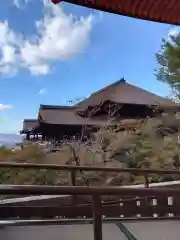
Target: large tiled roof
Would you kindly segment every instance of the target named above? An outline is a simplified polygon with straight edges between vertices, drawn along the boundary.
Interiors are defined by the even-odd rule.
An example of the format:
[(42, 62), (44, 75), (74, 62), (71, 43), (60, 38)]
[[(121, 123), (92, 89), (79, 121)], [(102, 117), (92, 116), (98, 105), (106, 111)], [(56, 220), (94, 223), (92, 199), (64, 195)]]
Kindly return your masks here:
[(89, 118), (84, 118), (80, 116), (76, 113), (76, 107), (66, 106), (56, 106), (42, 105), (40, 106), (39, 115), (39, 121), (49, 124), (69, 125), (87, 125), (100, 126), (104, 126), (106, 122), (107, 124), (107, 119), (105, 120), (99, 119), (101, 120), (96, 120)]
[(130, 84), (126, 83), (124, 79), (121, 79), (121, 80), (114, 83), (94, 93), (88, 98), (82, 101), (75, 106), (81, 109), (86, 108), (89, 106), (94, 106), (100, 104), (101, 101), (110, 101), (120, 103), (134, 104), (155, 105), (168, 106), (173, 104), (171, 100), (164, 98), (140, 88)]
[[(92, 8), (109, 12), (132, 17), (137, 18), (154, 21), (172, 24), (176, 24), (179, 25), (180, 23), (180, 1), (178, 0), (65, 0), (65, 2), (73, 3), (76, 4)], [(51, 0), (52, 2), (56, 4), (60, 2), (62, 2), (62, 0)]]

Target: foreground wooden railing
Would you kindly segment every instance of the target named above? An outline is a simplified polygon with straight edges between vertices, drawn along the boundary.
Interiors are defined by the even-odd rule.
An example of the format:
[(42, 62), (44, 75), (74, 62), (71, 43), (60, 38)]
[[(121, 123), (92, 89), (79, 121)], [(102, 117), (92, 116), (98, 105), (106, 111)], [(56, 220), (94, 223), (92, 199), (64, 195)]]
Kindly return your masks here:
[[(151, 218), (156, 217), (169, 217), (180, 216), (180, 203), (177, 198), (167, 197), (169, 198), (161, 197), (151, 197), (149, 198), (138, 198), (135, 200), (124, 201), (120, 201), (119, 205), (117, 204), (113, 204), (103, 205), (101, 201), (102, 215), (108, 218), (137, 218), (139, 219), (145, 217)], [(0, 206), (0, 219), (7, 219), (12, 218), (16, 219), (18, 215), (18, 217), (25, 219), (39, 218), (40, 219), (53, 218), (57, 217), (58, 218), (82, 218), (86, 219), (88, 218), (92, 218), (92, 205), (86, 206), (81, 205), (73, 206), (54, 206), (50, 204), (49, 206), (43, 206), (36, 204), (29, 206), (15, 206), (11, 205), (9, 206), (5, 205)], [(170, 198), (172, 203), (167, 202)]]
[[(84, 207), (80, 210), (77, 206), (74, 211), (73, 208), (69, 209), (69, 210), (58, 207), (53, 208), (53, 206), (50, 207), (48, 213), (50, 213), (50, 217), (60, 215), (66, 217), (66, 215), (70, 214), (70, 210), (75, 212), (74, 214), (76, 217), (84, 213), (85, 221), (92, 221), (93, 218), (94, 230), (94, 240), (102, 240), (102, 215), (107, 214), (104, 220), (106, 221), (110, 221), (114, 220), (119, 221), (122, 214), (122, 213), (127, 214), (136, 215), (141, 210), (142, 215), (147, 212), (151, 214), (156, 212), (160, 214), (160, 219), (178, 219), (180, 215), (179, 214), (179, 202), (175, 207), (164, 203), (170, 195), (173, 198), (180, 196), (180, 189), (174, 189), (168, 188), (160, 189), (146, 188), (140, 189), (113, 187), (76, 187), (72, 186), (68, 187), (54, 186), (36, 186), (8, 185), (0, 186), (0, 194), (18, 194), (29, 195), (33, 194), (60, 195), (92, 195), (93, 204), (92, 208), (87, 209), (83, 210)], [(157, 208), (153, 204), (149, 205), (144, 198), (143, 208), (136, 207), (137, 201), (135, 206), (128, 210), (120, 204), (118, 213), (116, 206), (113, 211), (113, 205), (108, 208), (102, 206), (101, 201), (101, 195), (109, 195), (128, 196), (137, 197), (135, 196), (148, 197), (152, 197), (161, 201)], [(22, 212), (19, 211), (20, 209), (16, 208), (18, 211), (14, 215), (18, 214), (21, 218), (24, 211), (37, 211), (42, 212), (48, 209), (38, 207), (37, 205), (37, 209), (29, 208), (21, 208)], [(6, 208), (1, 207), (1, 213), (6, 212), (12, 212), (12, 207)], [(129, 220), (137, 220), (141, 217), (135, 217), (131, 218), (125, 217), (122, 221)], [(157, 215), (153, 217), (149, 217), (149, 219), (156, 219)], [(109, 217), (110, 213), (114, 217), (112, 218)], [(91, 218), (88, 220), (86, 217), (88, 216)], [(146, 218), (140, 218), (143, 220), (148, 219)], [(63, 219), (64, 223), (68, 220)], [(115, 218), (118, 214), (120, 217)], [(167, 214), (172, 214), (168, 216)], [(141, 205), (141, 203), (137, 205)]]
[[(17, 163), (0, 163), (0, 169), (3, 168), (44, 169), (48, 169), (64, 171), (70, 171), (73, 178), (75, 177), (76, 171), (94, 171), (117, 172), (127, 172), (142, 175), (145, 177), (145, 188), (115, 187), (110, 187), (64, 186), (20, 185), (0, 185), (0, 195), (65, 195), (80, 196), (85, 195), (92, 196), (92, 201), (87, 204), (80, 204), (65, 206), (56, 204), (54, 205), (38, 206), (36, 202), (30, 206), (6, 205), (0, 205), (0, 223), (4, 225), (19, 225), (42, 224), (62, 224), (85, 223), (94, 223), (94, 240), (102, 240), (102, 222), (133, 221), (180, 219), (180, 188), (148, 188), (149, 184), (148, 177), (149, 174), (180, 174), (180, 171), (149, 169), (130, 169), (114, 168), (98, 167), (76, 166), (63, 166), (47, 164)], [(110, 196), (115, 195), (118, 200), (108, 201), (103, 202), (101, 196)]]

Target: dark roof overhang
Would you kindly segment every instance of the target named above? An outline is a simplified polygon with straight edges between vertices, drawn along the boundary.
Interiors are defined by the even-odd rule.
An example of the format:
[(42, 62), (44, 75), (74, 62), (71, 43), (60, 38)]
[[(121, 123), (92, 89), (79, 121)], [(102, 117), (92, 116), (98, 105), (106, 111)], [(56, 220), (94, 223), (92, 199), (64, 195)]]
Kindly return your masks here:
[(171, 113), (175, 114), (178, 112), (180, 112), (180, 105), (176, 104), (177, 105), (168, 105), (148, 104), (139, 104), (133, 103), (117, 102), (106, 100), (107, 101), (102, 101), (98, 104), (94, 106), (89, 106), (86, 108), (77, 110), (77, 114), (78, 114), (83, 117), (91, 117), (103, 112), (107, 112), (106, 113), (111, 115), (112, 111), (113, 112), (113, 116), (116, 115), (122, 116), (121, 115), (121, 111), (122, 113), (125, 108), (130, 110), (128, 111), (131, 112), (131, 109), (137, 109), (144, 111), (148, 111), (146, 112), (148, 116), (158, 116), (159, 114), (166, 113)]
[(140, 19), (148, 20), (158, 22), (171, 24), (178, 25), (180, 24), (180, 1), (174, 0), (103, 0), (67, 0), (63, 1), (61, 0), (50, 0), (53, 2), (52, 3), (56, 4), (62, 2), (66, 2), (75, 4), (91, 8), (108, 12)]
[(94, 106), (88, 106), (88, 107), (83, 109), (79, 109), (77, 112), (80, 116), (85, 117), (91, 117), (103, 112), (107, 114), (113, 115), (113, 116), (117, 114), (118, 115), (120, 114), (121, 116), (121, 110), (123, 110), (125, 108), (145, 109), (149, 109), (149, 113), (151, 112), (153, 116), (154, 114), (154, 112), (158, 112), (162, 110), (157, 106), (144, 104), (128, 103), (120, 102), (116, 102), (109, 100), (105, 100)]

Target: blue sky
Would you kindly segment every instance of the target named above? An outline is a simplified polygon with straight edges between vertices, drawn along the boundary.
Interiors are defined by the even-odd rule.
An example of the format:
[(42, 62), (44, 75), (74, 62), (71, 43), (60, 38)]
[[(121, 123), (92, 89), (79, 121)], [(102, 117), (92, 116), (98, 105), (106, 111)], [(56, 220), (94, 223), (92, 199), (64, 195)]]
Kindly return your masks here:
[(64, 3), (54, 6), (44, 0), (7, 0), (1, 2), (0, 15), (0, 51), (1, 55), (0, 68), (0, 132), (18, 132), (22, 126), (22, 120), (25, 118), (35, 118), (40, 104), (50, 104), (63, 105), (67, 104), (70, 100), (74, 101), (78, 97), (82, 98), (90, 95), (90, 93), (123, 77), (129, 82), (163, 96), (170, 95), (167, 86), (155, 80), (154, 71), (156, 67), (155, 53), (160, 47), (162, 37), (167, 37), (169, 32), (174, 28), (170, 25), (150, 22), (119, 16)]

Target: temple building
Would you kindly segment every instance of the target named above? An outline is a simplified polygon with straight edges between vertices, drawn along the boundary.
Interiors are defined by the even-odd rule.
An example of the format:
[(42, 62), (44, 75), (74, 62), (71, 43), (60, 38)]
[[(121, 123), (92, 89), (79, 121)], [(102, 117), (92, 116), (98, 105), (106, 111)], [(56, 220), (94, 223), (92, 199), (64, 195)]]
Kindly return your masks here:
[(131, 122), (147, 118), (147, 116), (154, 117), (163, 111), (167, 108), (171, 108), (176, 105), (170, 100), (156, 95), (145, 90), (127, 83), (124, 79), (122, 79), (92, 94), (84, 100), (73, 106), (62, 106), (40, 105), (38, 116), (37, 120), (24, 119), (24, 123), (22, 133), (26, 134), (26, 139), (29, 140), (33, 136), (35, 140), (41, 135), (42, 140), (51, 141), (58, 141), (62, 139), (71, 139), (72, 137), (81, 138), (84, 136), (89, 136), (92, 132), (96, 131), (100, 128), (107, 126), (112, 127), (120, 127), (124, 129), (125, 122)]
[(30, 135), (34, 140), (36, 137), (35, 133), (33, 134), (29, 134), (34, 128), (35, 127), (37, 123), (37, 119), (24, 119), (23, 124), (23, 130), (19, 132), (21, 133), (19, 134), (26, 135), (26, 139), (29, 140), (30, 140)]

